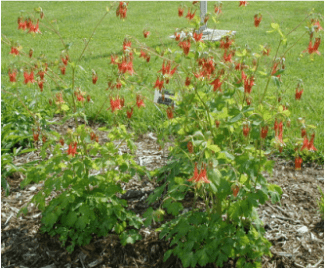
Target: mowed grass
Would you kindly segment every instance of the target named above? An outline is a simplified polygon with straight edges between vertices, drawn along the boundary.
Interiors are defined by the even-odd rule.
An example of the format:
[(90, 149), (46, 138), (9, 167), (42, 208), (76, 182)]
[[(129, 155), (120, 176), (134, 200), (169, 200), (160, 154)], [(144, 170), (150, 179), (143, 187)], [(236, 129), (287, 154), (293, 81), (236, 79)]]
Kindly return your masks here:
[[(191, 2), (136, 2), (130, 1), (126, 20), (122, 21), (115, 16), (115, 9), (112, 10), (98, 27), (88, 48), (78, 65), (82, 66), (85, 71), (77, 68), (77, 76), (76, 85), (91, 94), (94, 104), (87, 109), (87, 114), (92, 118), (101, 106), (107, 94), (107, 79), (112, 71), (110, 63), (110, 55), (121, 53), (123, 40), (127, 36), (131, 36), (153, 48), (159, 47), (163, 49), (169, 48), (180, 50), (175, 42), (168, 37), (174, 33), (176, 28), (180, 28), (188, 26), (186, 19), (177, 17), (177, 8), (181, 3), (191, 7)], [(36, 7), (42, 7), (46, 17), (60, 33), (65, 43), (71, 43), (71, 48), (69, 52), (72, 61), (76, 61), (84, 47), (85, 42), (90, 36), (94, 28), (111, 2), (8, 2), (2, 1), (1, 27), (2, 35), (13, 41), (18, 42), (26, 53), (33, 47), (35, 56), (45, 55), (49, 62), (58, 63), (63, 46), (57, 36), (41, 24), (42, 35), (33, 36), (17, 30), (17, 19), (22, 10), (25, 17)], [(312, 61), (307, 53), (301, 54), (308, 47), (309, 39), (307, 35), (286, 55), (286, 69), (282, 77), (283, 84), (279, 90), (283, 93), (282, 104), (288, 103), (291, 113), (291, 127), (285, 129), (284, 136), (295, 137), (300, 137), (300, 131), (297, 119), (301, 117), (305, 118), (306, 124), (316, 126), (315, 133), (315, 145), (319, 150), (318, 154), (323, 155), (324, 151), (324, 59), (323, 38), (319, 49), (321, 56), (316, 55)], [(305, 18), (313, 8), (316, 13), (324, 14), (324, 2), (312, 2), (308, 1), (300, 2), (251, 2), (246, 8), (238, 7), (240, 3), (236, 2), (223, 2), (222, 14), (219, 19), (219, 23), (215, 24), (210, 20), (208, 27), (236, 31), (236, 44), (243, 48), (247, 45), (254, 52), (260, 53), (259, 45), (269, 44), (271, 48), (271, 57), (273, 57), (279, 41), (279, 34), (265, 32), (271, 30), (270, 23), (275, 22), (279, 24), (283, 33), (287, 34)], [(142, 60), (136, 59), (134, 63), (135, 73), (139, 68), (144, 68), (146, 74), (132, 79), (138, 84), (127, 85), (122, 91), (128, 102), (128, 91), (140, 92), (152, 101), (154, 91), (153, 86), (156, 79), (157, 71), (161, 69), (162, 60), (152, 57), (150, 67)], [(134, 114), (135, 119), (141, 120), (143, 129), (148, 128), (156, 129), (157, 122), (161, 117), (160, 113), (152, 103), (146, 102), (147, 108)], [(9, 86), (7, 71), (9, 67), (21, 67), (26, 66), (21, 60), (28, 60), (9, 55), (10, 48), (3, 44), (1, 50), (2, 56), (2, 87)], [(288, 36), (288, 47), (280, 49), (280, 55), (298, 40), (305, 30), (305, 25), (304, 21), (297, 30)], [(300, 101), (295, 101), (295, 90), (298, 78), (304, 81), (304, 92)], [(253, 89), (256, 99), (264, 89), (266, 81), (258, 79)], [(21, 91), (32, 98), (40, 92), (31, 89), (37, 89), (37, 85), (29, 87), (22, 86)], [(254, 27), (254, 16), (259, 12), (264, 16), (258, 28)], [(110, 121), (112, 113), (106, 110), (108, 103), (99, 118)], [(54, 83), (49, 82), (41, 96), (50, 96)], [(96, 85), (91, 84), (91, 72), (93, 68), (98, 74), (99, 78)], [(64, 78), (68, 83), (72, 75), (71, 69), (67, 69), (67, 73)], [(144, 29), (151, 32), (150, 37), (145, 40), (142, 33)], [(269, 94), (276, 94), (277, 88), (272, 84), (269, 89)], [(208, 12), (213, 13), (214, 2), (208, 2)], [(52, 70), (60, 74), (58, 66)], [(49, 99), (42, 97), (45, 102)], [(310, 128), (308, 133), (314, 132)]]

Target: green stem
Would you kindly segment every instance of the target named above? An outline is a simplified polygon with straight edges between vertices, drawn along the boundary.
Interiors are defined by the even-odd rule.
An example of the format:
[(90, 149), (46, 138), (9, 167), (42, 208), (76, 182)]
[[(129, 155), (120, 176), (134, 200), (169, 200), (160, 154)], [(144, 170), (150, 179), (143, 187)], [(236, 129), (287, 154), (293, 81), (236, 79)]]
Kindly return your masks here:
[(107, 10), (106, 12), (102, 18), (100, 20), (95, 27), (84, 48), (82, 52), (77, 61), (78, 62), (80, 61), (82, 57), (90, 42), (96, 30), (101, 23), (109, 12), (110, 10), (110, 8), (108, 12)]
[(291, 50), (307, 33), (306, 31), (292, 46), (291, 46), (291, 47), (285, 51), (283, 55), (285, 56), (287, 52)]
[[(260, 102), (261, 104), (266, 94), (268, 87), (269, 84), (272, 76), (271, 74), (269, 77), (265, 88), (261, 99), (260, 98)], [(270, 74), (272, 71), (272, 69), (276, 58), (281, 44), (282, 42), (282, 40), (280, 40), (280, 41), (275, 54), (274, 59), (273, 58)]]
[(207, 121), (210, 127), (211, 132), (214, 133), (214, 128), (213, 130), (210, 118), (210, 113), (209, 109), (205, 103), (203, 101), (199, 95), (197, 91), (197, 88), (195, 88), (195, 92), (202, 104), (204, 106), (207, 113), (208, 114), (204, 116), (207, 118)]

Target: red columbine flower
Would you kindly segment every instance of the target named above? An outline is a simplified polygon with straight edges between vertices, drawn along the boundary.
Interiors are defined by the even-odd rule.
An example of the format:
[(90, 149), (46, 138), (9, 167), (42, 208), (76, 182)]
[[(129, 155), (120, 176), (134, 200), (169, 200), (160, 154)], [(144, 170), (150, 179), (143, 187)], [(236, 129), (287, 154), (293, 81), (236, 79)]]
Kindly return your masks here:
[(65, 75), (66, 69), (66, 68), (67, 67), (63, 66), (59, 69), (61, 70), (61, 74), (64, 75)]
[(56, 99), (55, 103), (58, 105), (66, 102), (63, 100), (62, 92), (61, 94), (61, 92), (56, 94)]
[(67, 151), (68, 155), (71, 155), (72, 157), (76, 156), (74, 155), (77, 154), (77, 142), (75, 142), (73, 148), (72, 145), (74, 144), (70, 143), (69, 146), (69, 147)]
[(42, 93), (43, 89), (43, 81), (41, 80), (42, 81), (38, 81), (38, 85)]
[(41, 80), (45, 79), (44, 78), (45, 72), (43, 71), (39, 71), (38, 74), (39, 75)]
[[(204, 165), (204, 169), (203, 170), (201, 166), (201, 170), (200, 173), (198, 177), (199, 177), (197, 181), (195, 182), (197, 182), (211, 183), (207, 178), (206, 172), (207, 173), (206, 169), (206, 165)], [(203, 167), (203, 164), (202, 165)]]
[(186, 40), (186, 41), (179, 42), (179, 46), (182, 48), (185, 55), (188, 55), (191, 45), (191, 44), (190, 40)]
[(8, 72), (9, 76), (10, 82), (16, 82), (16, 77), (17, 73), (18, 72), (14, 71), (11, 73), (10, 71)]
[(111, 64), (117, 64), (116, 59), (119, 57), (115, 55), (112, 55), (110, 56), (111, 60)]
[(11, 54), (18, 55), (19, 53), (18, 49), (15, 47), (11, 47), (10, 55)]
[(213, 91), (219, 90), (221, 93), (221, 87), (223, 82), (219, 79), (219, 77), (217, 78), (209, 84), (212, 85), (213, 85)]
[(62, 146), (64, 145), (64, 139), (62, 138), (61, 137), (59, 141)]
[(235, 70), (241, 70), (241, 63), (236, 63), (235, 66)]
[(164, 80), (159, 81), (159, 77), (157, 77), (157, 79), (155, 83), (154, 88), (159, 88), (159, 91), (161, 91), (163, 87), (164, 81)]
[(270, 48), (268, 47), (264, 47), (262, 53), (264, 55), (265, 55), (269, 56), (270, 50)]
[(257, 14), (255, 14), (254, 17), (254, 23), (255, 27), (258, 27), (262, 19), (262, 15), (260, 13), (259, 16), (260, 14), (259, 18)]
[(303, 128), (301, 130), (301, 136), (302, 138), (306, 136), (306, 130), (307, 129)]
[(247, 78), (245, 78), (244, 83), (244, 89), (245, 93), (246, 93), (250, 94), (253, 86), (254, 84), (254, 77), (250, 77), (249, 79)]
[(315, 41), (313, 48), (314, 52), (318, 54), (319, 56), (320, 54), (320, 52), (318, 50), (319, 44), (320, 46), (321, 39), (320, 38), (316, 38)]
[(90, 133), (90, 138), (91, 140), (95, 140), (96, 138), (96, 134), (93, 132)]
[(114, 100), (113, 98), (110, 99), (111, 109), (113, 113), (115, 110), (120, 110), (122, 107), (120, 102), (120, 98), (118, 97)]
[(268, 126), (262, 126), (260, 135), (262, 139), (265, 139), (267, 135), (268, 131)]
[(83, 95), (80, 93), (77, 95), (77, 100), (81, 102), (85, 102), (83, 101), (85, 100)]
[(47, 139), (46, 136), (42, 136), (42, 140), (44, 144), (45, 143)]
[(34, 74), (32, 70), (30, 74), (29, 74), (26, 72), (24, 72), (24, 83), (26, 84), (30, 82), (30, 83), (34, 83), (35, 82), (34, 78)]
[(297, 157), (295, 159), (295, 170), (301, 170), (301, 165), (303, 160), (301, 159), (303, 158)]
[(26, 28), (29, 29), (30, 29), (30, 27), (32, 23), (31, 19), (29, 18), (25, 20), (26, 24)]
[(194, 38), (196, 42), (203, 42), (202, 39), (203, 33), (197, 34), (195, 31), (193, 34), (193, 38)]
[(299, 92), (298, 88), (296, 88), (295, 98), (296, 100), (300, 100), (301, 98), (302, 92), (303, 94), (303, 88), (302, 90), (301, 88)]
[(189, 86), (191, 82), (191, 79), (188, 77), (186, 77), (185, 84), (187, 86)]
[(221, 122), (217, 120), (215, 121), (216, 127), (217, 128), (219, 128), (220, 123)]
[(167, 117), (170, 119), (174, 118), (173, 117), (173, 111), (171, 107), (168, 107), (167, 110)]
[(123, 19), (127, 17), (127, 9), (128, 3), (121, 1), (119, 4), (119, 5), (116, 10), (116, 16), (119, 17), (121, 18), (119, 19)]
[(33, 54), (33, 49), (30, 49), (29, 52), (29, 57), (32, 58)]
[(236, 197), (237, 197), (239, 190), (240, 190), (238, 186), (236, 185), (237, 186), (232, 186), (231, 188), (233, 192), (233, 196)]
[(304, 149), (308, 149), (308, 144), (309, 144), (307, 136), (304, 137), (303, 145), (301, 149), (302, 152)]
[(146, 38), (151, 34), (149, 33), (151, 32), (147, 31), (144, 30), (143, 32), (144, 38)]
[(148, 63), (150, 60), (150, 55), (146, 53), (146, 52), (141, 50), (139, 58), (143, 57), (141, 58), (144, 58)]
[(246, 138), (248, 136), (250, 129), (248, 125), (243, 125), (243, 134)]
[(127, 49), (130, 50), (131, 48), (132, 42), (128, 40), (125, 39), (123, 42), (123, 49), (124, 53)]
[(189, 153), (191, 153), (192, 155), (193, 151), (193, 144), (190, 140), (187, 144), (187, 146)]
[(320, 55), (320, 51), (319, 53), (318, 48), (319, 46), (321, 41), (320, 38), (316, 38), (315, 41), (314, 45), (313, 45), (311, 40), (310, 40), (307, 50), (305, 50), (301, 53), (304, 53), (308, 51), (309, 54), (318, 53), (316, 54)]
[(132, 116), (133, 112), (133, 108), (129, 109), (131, 110), (127, 110), (127, 118), (129, 118), (129, 120)]
[(96, 84), (97, 80), (98, 80), (98, 76), (95, 74), (93, 74), (92, 79), (92, 83), (95, 84)]
[(320, 25), (319, 21), (317, 19), (316, 21), (312, 19), (312, 23), (315, 23), (313, 25), (316, 33), (317, 32), (320, 30), (324, 30), (323, 29)]
[(128, 60), (124, 57), (121, 63), (118, 63), (118, 68), (121, 73), (125, 74), (127, 72), (131, 75), (133, 75), (134, 72), (133, 67), (133, 62), (130, 60)]
[(247, 97), (246, 100), (247, 105), (250, 106), (251, 104), (251, 98)]
[(170, 70), (171, 69), (171, 65), (169, 61), (166, 65), (165, 67), (165, 62), (163, 62), (162, 69), (157, 72), (162, 72), (163, 75), (173, 75), (175, 72), (177, 67), (174, 67), (174, 69)]
[(232, 62), (232, 52), (230, 52), (227, 56), (227, 51), (225, 50), (223, 57), (224, 61), (227, 62)]
[(307, 50), (305, 50), (301, 53), (304, 53), (308, 51), (309, 54), (312, 54), (314, 51), (312, 41), (310, 40)]
[(38, 19), (36, 25), (33, 25), (32, 22), (30, 22), (29, 33), (33, 33), (31, 32), (36, 33), (40, 33), (41, 35), (41, 31), (39, 29), (39, 22)]
[(181, 7), (179, 7), (178, 10), (178, 16), (181, 17), (183, 16), (184, 9)]
[(283, 139), (283, 122), (281, 121), (279, 122), (278, 123), (276, 119), (274, 126), (275, 133), (276, 139), (280, 144), (284, 144)]
[(190, 21), (191, 20), (194, 18), (196, 11), (196, 9), (192, 14), (189, 8), (187, 15), (186, 14), (186, 19), (187, 17)]
[(204, 18), (204, 24), (206, 24), (209, 19), (209, 15), (207, 13)]
[(314, 140), (315, 134), (312, 134), (310, 141), (308, 143), (308, 139), (307, 136), (305, 136), (301, 150), (302, 152), (305, 148), (306, 149), (314, 151), (318, 151), (317, 150), (314, 146)]
[(277, 62), (278, 63), (274, 63), (271, 73), (271, 75), (273, 75), (277, 72), (277, 68), (279, 63)]
[[(207, 179), (206, 170), (206, 166), (203, 168), (202, 166), (200, 173), (198, 172), (197, 167), (197, 163), (195, 163), (194, 173), (193, 177), (188, 180), (190, 182), (194, 181), (194, 182), (198, 183), (201, 182), (208, 183), (212, 183)], [(203, 167), (203, 164), (202, 165)]]
[(140, 95), (137, 95), (136, 98), (136, 104), (138, 108), (143, 107), (145, 107), (144, 100), (143, 99), (139, 99), (141, 98)]
[(62, 63), (66, 66), (68, 63), (68, 59), (66, 56), (65, 58), (61, 57)]
[(220, 48), (222, 48), (226, 50), (227, 50), (234, 41), (233, 40), (229, 40), (229, 39), (228, 35), (226, 38), (225, 36), (225, 41), (223, 40), (220, 41)]
[(22, 18), (18, 18), (18, 29), (26, 30), (27, 27), (26, 22), (25, 20), (23, 23)]
[(174, 34), (176, 42), (177, 41), (181, 40), (180, 39), (180, 34), (178, 34), (175, 32)]
[(241, 6), (245, 6), (244, 7), (248, 5), (248, 2), (246, 1), (239, 1), (240, 3), (239, 2), (239, 7)]
[(214, 8), (214, 12), (217, 14), (221, 14), (222, 12), (221, 7), (219, 6), (215, 6)]
[(39, 140), (39, 133), (34, 133), (33, 131), (33, 138), (35, 142)]

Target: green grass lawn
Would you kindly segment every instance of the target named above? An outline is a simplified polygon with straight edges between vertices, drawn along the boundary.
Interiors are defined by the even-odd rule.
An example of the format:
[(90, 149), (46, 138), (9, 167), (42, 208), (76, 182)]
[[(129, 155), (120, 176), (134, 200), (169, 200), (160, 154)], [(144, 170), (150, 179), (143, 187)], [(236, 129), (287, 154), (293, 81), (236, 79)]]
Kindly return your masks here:
[[(86, 112), (92, 117), (103, 103), (103, 96), (107, 94), (107, 78), (112, 69), (110, 63), (110, 54), (121, 52), (123, 40), (128, 35), (133, 37), (153, 48), (159, 47), (175, 49), (179, 50), (176, 43), (168, 37), (175, 32), (176, 28), (187, 27), (187, 20), (177, 17), (177, 8), (182, 3), (190, 6), (192, 2), (135, 2), (131, 1), (125, 22), (116, 18), (114, 10), (107, 16), (97, 29), (83, 58), (78, 64), (82, 66), (85, 71), (78, 69), (77, 82), (83, 91), (90, 92), (96, 105)], [(73, 62), (78, 58), (85, 44), (84, 39), (88, 39), (97, 23), (104, 14), (106, 9), (110, 2), (10, 2), (2, 1), (1, 27), (2, 39), (6, 37), (12, 41), (18, 42), (26, 53), (33, 47), (35, 57), (45, 54), (49, 62), (59, 61), (63, 45), (54, 33), (50, 31), (40, 24), (41, 35), (31, 36), (17, 29), (17, 19), (22, 11), (25, 18), (36, 7), (41, 6), (48, 20), (55, 20), (53, 25), (60, 33), (65, 43), (71, 43), (70, 56)], [(304, 117), (307, 124), (316, 125), (315, 147), (319, 149), (319, 154), (323, 156), (324, 150), (324, 59), (323, 38), (320, 48), (321, 56), (316, 55), (312, 61), (307, 54), (300, 53), (307, 48), (309, 40), (307, 36), (301, 40), (297, 44), (286, 57), (286, 71), (282, 76), (283, 84), (280, 90), (284, 92), (283, 103), (289, 102), (290, 106), (292, 127), (286, 130), (288, 136), (299, 136), (300, 131), (296, 120), (300, 117)], [(222, 14), (218, 24), (209, 21), (208, 27), (236, 31), (236, 44), (244, 48), (246, 44), (254, 51), (259, 52), (259, 45), (270, 44), (272, 57), (273, 56), (280, 37), (274, 33), (269, 34), (265, 32), (271, 30), (270, 23), (277, 22), (285, 34), (299, 24), (314, 7), (316, 13), (324, 14), (324, 2), (312, 2), (308, 1), (294, 2), (289, 1), (283, 2), (250, 2), (246, 8), (239, 8), (239, 2), (223, 2)], [(138, 78), (139, 86), (127, 88), (129, 90), (142, 90), (148, 98), (153, 98), (153, 87), (157, 72), (161, 67), (161, 61), (153, 58), (151, 62), (151, 67), (147, 69), (147, 76)], [(2, 59), (1, 72), (3, 89), (8, 85), (8, 67), (24, 66), (19, 57), (9, 55), (10, 48), (2, 43), (1, 52)], [(148, 110), (139, 112), (135, 117), (143, 118), (143, 126), (149, 126), (153, 128), (160, 114), (152, 104), (147, 103)], [(305, 29), (305, 22), (299, 28), (288, 37), (288, 48), (296, 42)], [(302, 79), (304, 83), (304, 91), (301, 101), (295, 101), (294, 94), (298, 79)], [(261, 93), (266, 82), (258, 80), (254, 94), (257, 98)], [(54, 84), (47, 84), (41, 98), (47, 101)], [(255, 13), (260, 13), (264, 16), (258, 28), (254, 27), (254, 17)], [(35, 98), (35, 92), (24, 85), (21, 90), (25, 95)], [(99, 78), (96, 85), (91, 84), (91, 68), (98, 73)], [(145, 28), (151, 32), (149, 39), (144, 39), (142, 32)], [(100, 118), (109, 119), (110, 115), (105, 108)], [(138, 65), (146, 65), (142, 60), (136, 60), (134, 64), (135, 72)], [(208, 11), (212, 13), (214, 2), (208, 2)], [(73, 75), (67, 69), (66, 82)], [(269, 92), (276, 92), (276, 87), (271, 85)], [(31, 87), (37, 89), (37, 85)], [(56, 71), (60, 73), (57, 66)]]

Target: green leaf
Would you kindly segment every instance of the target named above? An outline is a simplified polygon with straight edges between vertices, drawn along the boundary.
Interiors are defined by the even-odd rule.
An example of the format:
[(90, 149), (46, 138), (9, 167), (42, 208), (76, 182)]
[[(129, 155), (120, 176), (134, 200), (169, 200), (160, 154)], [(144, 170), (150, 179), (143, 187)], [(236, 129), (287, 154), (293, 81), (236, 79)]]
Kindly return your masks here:
[(230, 119), (228, 122), (233, 123), (238, 121), (243, 118), (244, 114), (243, 116), (243, 113), (239, 113), (239, 114)]
[(76, 213), (72, 211), (70, 211), (66, 217), (64, 215), (63, 220), (64, 218), (63, 222), (69, 227), (73, 227), (73, 226), (77, 220), (78, 219)]
[(167, 199), (163, 205), (164, 208), (166, 208), (168, 213), (174, 215), (174, 216), (178, 215), (181, 210), (183, 209), (183, 205), (182, 204), (178, 202), (174, 202), (170, 199), (168, 199), (168, 201)]
[(193, 252), (192, 251), (189, 253), (182, 253), (180, 256), (180, 258), (182, 262), (183, 267), (185, 267), (185, 268), (190, 266), (191, 263), (191, 267), (195, 267), (197, 260)]
[(198, 260), (198, 262), (200, 265), (201, 266), (205, 266), (209, 261), (209, 257), (207, 253), (205, 248), (204, 248), (200, 250), (199, 249), (196, 253), (196, 256)]
[(224, 156), (229, 159), (232, 160), (236, 159), (235, 158), (233, 155), (226, 151), (221, 151), (220, 150), (219, 155), (221, 158)]
[(134, 230), (130, 230), (120, 235), (121, 244), (124, 246), (127, 244), (134, 244), (137, 240), (141, 240), (142, 238), (142, 236), (137, 232), (139, 231)]
[(219, 152), (221, 149), (216, 145), (210, 145), (208, 142), (207, 147), (207, 148), (215, 152)]
[(271, 27), (276, 30), (280, 29), (279, 28), (279, 24), (275, 23), (271, 23)]
[(282, 193), (282, 190), (280, 186), (273, 184), (270, 184), (268, 187), (270, 197), (271, 195), (271, 200), (273, 204), (279, 202), (280, 202)]
[(166, 262), (169, 258), (173, 252), (173, 249), (169, 249), (171, 250), (166, 251), (164, 255), (163, 261)]
[(143, 215), (144, 219), (145, 217), (146, 219), (144, 223), (144, 224), (147, 228), (151, 223), (153, 218), (153, 211), (154, 211), (152, 207), (149, 207), (145, 213)]
[(218, 267), (223, 267), (223, 263), (227, 261), (228, 259), (228, 257), (224, 254), (221, 252), (220, 253), (218, 256), (217, 262), (216, 263)]
[(68, 111), (69, 109), (68, 105), (64, 104), (61, 105), (61, 110), (64, 111)]

